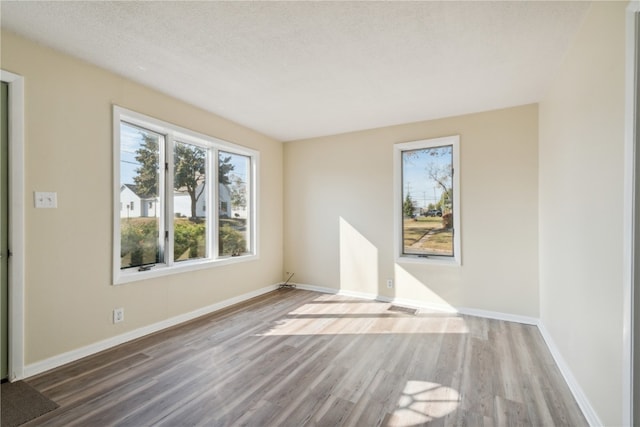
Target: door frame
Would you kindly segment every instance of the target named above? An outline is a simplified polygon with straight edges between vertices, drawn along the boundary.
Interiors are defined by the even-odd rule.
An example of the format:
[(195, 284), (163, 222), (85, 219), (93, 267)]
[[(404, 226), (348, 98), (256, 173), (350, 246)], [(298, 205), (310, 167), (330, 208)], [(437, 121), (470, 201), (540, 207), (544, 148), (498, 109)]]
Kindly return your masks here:
[(626, 14), (626, 34), (625, 103), (625, 157), (624, 180), (624, 220), (623, 227), (624, 235), (623, 308), (623, 398), (622, 407), (623, 413), (622, 424), (632, 426), (635, 412), (640, 411), (639, 407), (634, 407), (634, 384), (640, 381), (640, 367), (634, 367), (634, 348), (638, 345), (639, 331), (634, 329), (634, 300), (640, 292), (640, 282), (636, 278), (640, 272), (636, 267), (636, 260), (640, 254), (640, 224), (635, 221), (640, 213), (640, 185), (636, 185), (640, 179), (639, 165), (636, 159), (640, 145), (640, 125), (638, 118), (640, 111), (640, 99), (637, 95), (637, 91), (640, 87), (640, 44), (637, 39), (640, 34), (640, 1), (630, 1)]
[(24, 262), (25, 258), (24, 213), (25, 209), (24, 180), (24, 77), (4, 70), (0, 70), (0, 80), (9, 84), (9, 229), (8, 236), (11, 255), (9, 259), (9, 274), (8, 281), (9, 299), (8, 303), (9, 309), (9, 366), (8, 377), (11, 382), (24, 378), (24, 285), (25, 275)]

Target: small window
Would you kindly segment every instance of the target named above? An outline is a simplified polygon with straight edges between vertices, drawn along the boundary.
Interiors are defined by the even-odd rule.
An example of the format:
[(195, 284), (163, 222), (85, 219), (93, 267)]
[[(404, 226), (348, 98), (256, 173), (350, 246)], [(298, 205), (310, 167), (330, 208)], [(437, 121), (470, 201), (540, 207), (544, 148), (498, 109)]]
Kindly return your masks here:
[(396, 144), (395, 148), (396, 190), (396, 238), (398, 249), (399, 258), (460, 263), (459, 190), (458, 167), (459, 147), (459, 136), (449, 137)]

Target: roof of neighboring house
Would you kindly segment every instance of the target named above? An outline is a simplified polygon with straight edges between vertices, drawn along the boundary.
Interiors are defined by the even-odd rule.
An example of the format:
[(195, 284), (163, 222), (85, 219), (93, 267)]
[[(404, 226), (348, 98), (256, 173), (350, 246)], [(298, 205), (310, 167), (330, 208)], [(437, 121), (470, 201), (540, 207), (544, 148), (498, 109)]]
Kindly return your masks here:
[(123, 184), (121, 187), (121, 191), (125, 190), (124, 189), (124, 188), (128, 188), (130, 190), (137, 196), (141, 199), (156, 199), (156, 196), (150, 195), (140, 194), (138, 190), (138, 186), (133, 184)]
[[(137, 196), (141, 199), (146, 199), (144, 200), (153, 199), (157, 199), (157, 197), (153, 196), (140, 194), (138, 190), (138, 186), (134, 184), (124, 184), (120, 187), (122, 192), (126, 187), (133, 192)], [(186, 191), (185, 187), (179, 188), (181, 189), (174, 190), (174, 195), (188, 195), (187, 191)], [(219, 183), (219, 188), (225, 188), (228, 192), (230, 191), (228, 185)]]
[[(177, 195), (186, 195), (188, 194), (187, 190), (185, 186), (179, 188), (174, 190), (174, 194)], [(224, 188), (229, 192), (230, 192), (230, 188), (227, 184), (219, 183), (219, 190), (220, 188)], [(199, 183), (197, 188), (197, 192), (199, 192), (199, 190), (203, 184)], [(135, 187), (135, 184), (131, 186)]]

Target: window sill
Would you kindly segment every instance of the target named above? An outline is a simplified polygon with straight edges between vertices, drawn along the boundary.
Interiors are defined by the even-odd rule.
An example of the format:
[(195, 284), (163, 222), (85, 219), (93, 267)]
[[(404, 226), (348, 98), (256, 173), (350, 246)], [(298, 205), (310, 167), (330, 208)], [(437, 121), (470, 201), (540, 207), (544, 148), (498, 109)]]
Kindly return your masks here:
[(412, 264), (436, 265), (447, 266), (461, 266), (461, 262), (459, 257), (420, 256), (414, 255), (401, 255), (396, 257), (396, 263), (403, 264), (401, 263)]
[(119, 270), (114, 273), (113, 285), (120, 285), (132, 282), (167, 276), (187, 272), (246, 262), (253, 261), (259, 259), (257, 254), (247, 255), (209, 260), (186, 261), (170, 266), (163, 264), (157, 265), (146, 271), (139, 271), (135, 268), (124, 270)]

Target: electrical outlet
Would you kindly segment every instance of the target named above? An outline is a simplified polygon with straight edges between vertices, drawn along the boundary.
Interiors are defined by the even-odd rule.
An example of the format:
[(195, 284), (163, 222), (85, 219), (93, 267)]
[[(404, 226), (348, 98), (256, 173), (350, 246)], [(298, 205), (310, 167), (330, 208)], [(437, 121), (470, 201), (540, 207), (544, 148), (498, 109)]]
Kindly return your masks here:
[(113, 310), (113, 323), (119, 323), (124, 321), (124, 308), (117, 308)]
[(57, 192), (34, 192), (34, 198), (35, 208), (57, 208)]
[(391, 279), (387, 279), (387, 288), (393, 288), (393, 280)]

